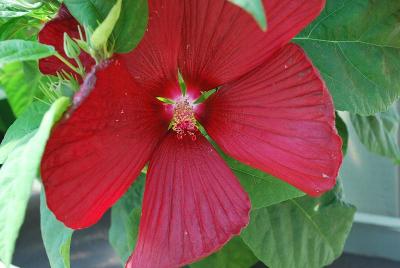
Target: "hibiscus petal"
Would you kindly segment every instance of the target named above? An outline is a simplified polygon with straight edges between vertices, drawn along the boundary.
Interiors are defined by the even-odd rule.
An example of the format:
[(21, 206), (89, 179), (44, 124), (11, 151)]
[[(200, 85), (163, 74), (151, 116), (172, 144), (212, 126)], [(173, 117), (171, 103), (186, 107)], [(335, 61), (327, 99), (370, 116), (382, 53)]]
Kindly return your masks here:
[(185, 265), (208, 255), (222, 247), (233, 235), (239, 234), (242, 228), (246, 226), (249, 220), (250, 201), (232, 172), (208, 141), (201, 135), (195, 142), (187, 137), (179, 141), (172, 132), (161, 144), (151, 159), (147, 177), (138, 242), (135, 250), (128, 262), (127, 267), (154, 268), (179, 267)]
[(206, 102), (206, 114), (201, 121), (211, 137), (221, 146), (223, 150), (236, 159), (280, 178), (311, 195), (316, 196), (332, 188), (335, 184), (338, 171), (342, 160), (341, 147), (341, 140), (335, 129), (334, 110), (331, 97), (321, 77), (301, 48), (290, 43), (274, 55), (269, 62), (237, 81), (223, 87)]
[[(54, 46), (57, 52), (65, 58), (67, 59), (63, 46), (64, 34), (65, 32), (72, 38), (80, 38), (78, 28), (79, 24), (72, 16), (64, 5), (62, 5), (56, 17), (47, 23), (45, 25), (39, 34), (39, 42), (48, 45)], [(56, 57), (54, 56), (39, 60), (39, 65), (40, 71), (44, 74), (54, 75), (63, 70), (71, 74), (78, 75)], [(95, 62), (88, 53), (82, 52), (79, 58), (88, 72), (91, 68), (95, 63)], [(77, 66), (74, 60), (70, 59), (69, 60), (73, 65)], [(84, 28), (80, 25), (82, 32)]]
[(97, 222), (106, 210), (112, 206), (124, 193), (138, 175), (145, 164), (149, 159), (156, 145), (168, 129), (168, 124), (159, 115), (162, 108), (153, 97), (149, 97), (144, 91), (139, 90), (120, 61), (114, 61), (95, 67), (82, 86), (81, 91), (75, 97), (73, 108), (55, 128), (47, 145), (41, 167), (41, 173), (46, 193), (48, 206), (59, 220), (69, 227), (76, 229), (87, 227)]
[(177, 67), (177, 62), (180, 40), (181, 25), (183, 13), (181, 0), (149, 0), (149, 17), (148, 28), (138, 47), (128, 54), (121, 55), (121, 58), (125, 61), (129, 71), (139, 85), (147, 90), (153, 95), (172, 98), (181, 93), (177, 81), (178, 68)]
[(253, 18), (237, 6), (225, 0), (204, 0), (200, 1), (184, 0), (183, 38), (179, 62), (179, 67), (188, 83), (192, 86), (205, 90), (211, 89), (233, 80), (243, 75), (262, 63), (273, 53), (286, 44), (321, 12), (326, 0), (264, 0), (268, 23), (268, 32), (263, 32)]

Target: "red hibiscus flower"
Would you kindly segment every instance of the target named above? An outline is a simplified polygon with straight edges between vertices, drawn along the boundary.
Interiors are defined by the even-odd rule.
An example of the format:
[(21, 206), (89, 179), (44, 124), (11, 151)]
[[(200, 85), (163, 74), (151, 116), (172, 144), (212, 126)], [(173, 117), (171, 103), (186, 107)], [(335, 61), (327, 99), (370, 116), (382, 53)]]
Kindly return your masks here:
[[(320, 195), (334, 186), (341, 160), (341, 141), (334, 127), (334, 110), (331, 97), (321, 77), (301, 48), (288, 42), (318, 15), (324, 6), (325, 0), (264, 0), (268, 19), (268, 31), (263, 33), (250, 16), (237, 7), (224, 0), (149, 0), (150, 16), (148, 30), (139, 46), (131, 53), (118, 55), (92, 68), (74, 99), (74, 105), (53, 131), (42, 162), (41, 172), (49, 206), (59, 220), (74, 229), (85, 228), (95, 223), (126, 191), (148, 162), (148, 167), (138, 242), (126, 267), (178, 267), (195, 261), (219, 249), (234, 235), (239, 234), (249, 221), (250, 203), (248, 197), (223, 159), (198, 129), (200, 123), (225, 153), (242, 162), (271, 174), (314, 196)], [(62, 32), (74, 33), (77, 24), (71, 17), (61, 16), (48, 23), (40, 34), (40, 40), (62, 50)], [(65, 68), (56, 58), (41, 62), (41, 67), (49, 73)], [(194, 102), (202, 92), (217, 89), (211, 97), (199, 104)], [(182, 73), (188, 92), (183, 95), (178, 82), (178, 70)], [(159, 102), (159, 97), (171, 99), (175, 104)], [(85, 66), (89, 69), (93, 62), (88, 62)]]

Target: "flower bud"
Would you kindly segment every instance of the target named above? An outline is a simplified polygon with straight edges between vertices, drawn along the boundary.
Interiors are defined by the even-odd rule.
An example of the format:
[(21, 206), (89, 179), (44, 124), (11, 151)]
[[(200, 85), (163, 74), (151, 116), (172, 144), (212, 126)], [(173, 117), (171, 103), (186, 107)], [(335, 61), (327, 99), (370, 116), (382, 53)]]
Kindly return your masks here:
[(72, 59), (80, 57), (79, 56), (81, 51), (77, 43), (70, 38), (67, 33), (64, 33), (64, 49), (66, 56)]

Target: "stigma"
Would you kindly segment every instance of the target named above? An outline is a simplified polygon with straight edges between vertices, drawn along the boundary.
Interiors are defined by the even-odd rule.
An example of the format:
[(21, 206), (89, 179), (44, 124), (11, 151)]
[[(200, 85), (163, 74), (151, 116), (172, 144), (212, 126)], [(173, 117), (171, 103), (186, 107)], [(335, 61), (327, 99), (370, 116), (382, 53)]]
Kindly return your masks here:
[(174, 104), (173, 117), (171, 122), (172, 130), (176, 132), (176, 135), (179, 140), (182, 140), (185, 136), (189, 136), (194, 142), (196, 139), (196, 134), (198, 130), (196, 123), (197, 122), (194, 115), (194, 110), (193, 106), (187, 97), (183, 97)]

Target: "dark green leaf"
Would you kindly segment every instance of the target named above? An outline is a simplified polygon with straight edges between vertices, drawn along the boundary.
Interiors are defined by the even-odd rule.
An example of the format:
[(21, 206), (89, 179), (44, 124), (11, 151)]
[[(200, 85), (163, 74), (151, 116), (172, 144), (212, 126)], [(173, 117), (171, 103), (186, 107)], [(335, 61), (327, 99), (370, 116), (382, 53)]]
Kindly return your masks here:
[(38, 59), (48, 57), (54, 55), (56, 52), (54, 48), (50, 46), (44, 45), (37, 42), (32, 41), (18, 40), (7, 40), (0, 42), (0, 64), (4, 64), (19, 61), (37, 60)]
[(342, 139), (343, 145), (342, 143), (342, 148), (343, 154), (346, 154), (348, 145), (349, 134), (345, 123), (341, 117), (336, 113), (336, 126), (338, 133)]
[(64, 4), (68, 7), (68, 9), (75, 18), (83, 25), (88, 26), (91, 30), (95, 30), (101, 21), (102, 22), (104, 20), (115, 3), (115, 0), (106, 1), (102, 0), (64, 0)]
[(262, 30), (266, 31), (267, 29), (267, 21), (265, 13), (265, 11), (262, 0), (228, 0), (231, 2), (239, 6), (249, 13), (251, 15), (252, 15), (259, 25)]
[(322, 14), (295, 39), (306, 51), (322, 74), (334, 99), (336, 109), (349, 111), (363, 115), (369, 115), (387, 110), (392, 103), (400, 97), (400, 32), (398, 28), (400, 5), (400, 1), (384, 0), (329, 0)]
[[(1, 99), (1, 95), (0, 98), (0, 132), (3, 132), (3, 135), (11, 125), (14, 122), (15, 118), (12, 111), (11, 112), (11, 108), (8, 103), (6, 99)], [(0, 163), (1, 165), (1, 161), (0, 159)], [(1, 144), (0, 147), (1, 148)], [(1, 156), (0, 157), (1, 160)]]
[(240, 237), (234, 237), (219, 251), (208, 257), (204, 259), (199, 262), (190, 265), (190, 267), (197, 268), (245, 268), (250, 267), (255, 264), (258, 260), (251, 251), (242, 240)]
[(400, 118), (396, 106), (392, 106), (388, 111), (369, 116), (363, 116), (351, 114), (350, 117), (355, 130), (362, 144), (364, 144), (370, 151), (393, 159), (400, 160), (400, 154), (398, 136), (400, 124)]
[(344, 244), (352, 224), (355, 208), (346, 204), (342, 201), (337, 189), (336, 189), (319, 198), (312, 198), (307, 196), (294, 199), (272, 206), (254, 210), (251, 213), (251, 218), (249, 226), (242, 233), (242, 237), (244, 241), (258, 258), (271, 268), (319, 268), (328, 265), (342, 253)]
[(143, 194), (145, 178), (145, 174), (141, 174), (128, 191), (113, 207), (111, 211), (111, 225), (109, 231), (109, 239), (110, 243), (121, 259), (121, 260), (124, 265), (128, 258), (133, 251), (136, 243), (141, 212), (141, 206)]
[(48, 208), (46, 203), (45, 196), (44, 192), (42, 190), (40, 198), (40, 205), (41, 227), (42, 238), (50, 264), (51, 268), (70, 268), (70, 249), (71, 241), (73, 230), (68, 228), (62, 223), (57, 220), (53, 214)]
[(19, 230), (23, 222), (26, 208), (31, 191), (33, 180), (37, 177), (42, 155), (52, 127), (57, 120), (59, 120), (64, 112), (70, 104), (70, 100), (64, 97), (56, 101), (45, 114), (39, 128), (25, 135), (14, 148), (7, 158), (0, 171), (0, 260), (8, 267), (11, 261), (12, 256), (16, 240), (18, 236)]
[[(115, 52), (125, 53), (133, 49), (139, 42), (143, 36), (147, 25), (148, 15), (148, 6), (146, 0), (124, 0), (122, 3), (122, 8), (120, 16), (114, 29), (112, 39), (114, 44)], [(64, 2), (67, 6), (73, 16), (82, 24), (87, 26), (93, 30), (97, 28), (100, 23), (104, 21), (112, 7), (113, 7), (116, 1), (86, 0), (65, 0)]]
[(148, 17), (148, 0), (123, 0), (122, 5), (122, 10), (118, 21), (113, 33), (114, 38), (115, 42), (115, 51), (121, 53), (125, 53), (129, 52), (136, 47), (141, 40), (144, 34), (147, 27)]

